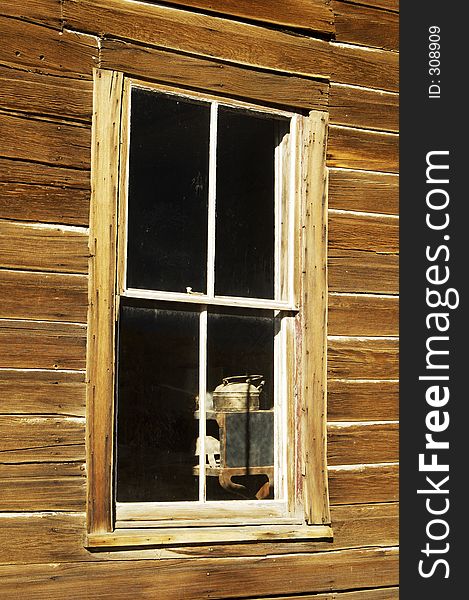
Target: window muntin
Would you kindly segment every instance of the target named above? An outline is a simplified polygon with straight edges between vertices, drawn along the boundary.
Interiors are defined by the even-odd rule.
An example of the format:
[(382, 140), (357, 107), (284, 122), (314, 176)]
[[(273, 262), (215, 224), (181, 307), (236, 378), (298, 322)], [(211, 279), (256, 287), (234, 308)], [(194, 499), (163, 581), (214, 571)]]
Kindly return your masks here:
[[(285, 501), (284, 476), (285, 459), (284, 384), (285, 370), (280, 368), (286, 349), (285, 322), (293, 317), (282, 309), (281, 293), (293, 291), (281, 287), (281, 281), (292, 281), (285, 272), (291, 264), (288, 258), (288, 224), (289, 189), (278, 184), (285, 166), (284, 155), (293, 116), (235, 108), (212, 101), (202, 102), (189, 97), (164, 94), (134, 85), (131, 89), (126, 235), (123, 284), (118, 336), (116, 498), (119, 503), (209, 502), (238, 500)], [(195, 300), (198, 305), (186, 311)]]

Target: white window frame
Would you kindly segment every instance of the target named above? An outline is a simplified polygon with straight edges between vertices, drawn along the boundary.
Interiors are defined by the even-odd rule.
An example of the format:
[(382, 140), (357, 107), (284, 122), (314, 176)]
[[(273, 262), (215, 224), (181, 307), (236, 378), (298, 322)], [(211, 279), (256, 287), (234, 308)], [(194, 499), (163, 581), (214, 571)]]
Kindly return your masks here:
[[(94, 107), (92, 150), (92, 204), (90, 228), (91, 242), (88, 347), (87, 445), (88, 455), (88, 528), (87, 545), (97, 547), (174, 544), (331, 537), (325, 454), (325, 297), (326, 276), (325, 257), (327, 194), (324, 161), (327, 119), (324, 113), (314, 111), (307, 116), (255, 105), (133, 80), (117, 72), (96, 69), (94, 80)], [(292, 312), (282, 319), (281, 333), (275, 339), (275, 389), (280, 391), (274, 400), (276, 429), (275, 476), (276, 492), (274, 500), (250, 500), (153, 503), (114, 503), (113, 448), (115, 354), (115, 330), (120, 296), (201, 304), (201, 356), (204, 352), (208, 306), (233, 306)], [(130, 91), (133, 86), (211, 103), (208, 223), (213, 233), (215, 226), (216, 117), (219, 106), (235, 107), (285, 117), (291, 120), (290, 143), (276, 152), (276, 172), (282, 171), (275, 184), (276, 222), (287, 216), (285, 230), (275, 238), (275, 299), (237, 298), (214, 296), (214, 235), (209, 235), (207, 294), (195, 294), (126, 288), (126, 221), (130, 104)], [(200, 420), (201, 425), (200, 482), (205, 485), (205, 365), (201, 362), (199, 374)], [(282, 207), (280, 197), (288, 200)], [(312, 270), (304, 268), (311, 261)]]

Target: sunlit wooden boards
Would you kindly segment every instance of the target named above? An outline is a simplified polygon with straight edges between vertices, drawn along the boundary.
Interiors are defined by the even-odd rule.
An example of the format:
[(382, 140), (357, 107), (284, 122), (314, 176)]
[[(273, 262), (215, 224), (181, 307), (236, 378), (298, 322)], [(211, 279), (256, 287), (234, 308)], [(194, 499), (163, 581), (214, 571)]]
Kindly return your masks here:
[(330, 168), (329, 173), (329, 208), (332, 209), (397, 215), (399, 208), (399, 180), (396, 174), (338, 169)]
[[(0, 515), (0, 563), (45, 562), (101, 561), (118, 560), (129, 558), (144, 559), (186, 557), (197, 556), (201, 551), (200, 547), (134, 550), (116, 549), (112, 552), (89, 553), (83, 546), (84, 518), (83, 510), (79, 514), (17, 514), (9, 517)], [(376, 503), (370, 504), (336, 506), (332, 507), (332, 516), (337, 527), (336, 534), (332, 542), (311, 541), (294, 543), (298, 552), (321, 553), (351, 549), (363, 546), (386, 547), (397, 545), (398, 539), (398, 505), (394, 503)], [(69, 481), (69, 490), (85, 478), (81, 463), (66, 465), (48, 463), (33, 465), (0, 465), (0, 480), (6, 479), (9, 473), (18, 480), (23, 476), (38, 481), (49, 476)], [(211, 547), (210, 556), (214, 558), (269, 555), (272, 549), (271, 543), (218, 545)], [(275, 554), (291, 554), (292, 544), (280, 541), (275, 544)], [(38, 489), (29, 503), (29, 510), (39, 510), (32, 507), (41, 503), (41, 493)], [(28, 500), (24, 499), (15, 505), (15, 511), (28, 512)], [(58, 490), (57, 505), (61, 498), (64, 507), (67, 500), (64, 482), (63, 492)], [(82, 494), (78, 491), (75, 503), (83, 500)], [(9, 498), (7, 502), (11, 504), (13, 500)], [(30, 544), (25, 543), (29, 536)], [(5, 544), (10, 536), (10, 542)]]
[(118, 70), (135, 77), (151, 79), (157, 77), (159, 81), (189, 88), (202, 89), (228, 96), (273, 104), (321, 110), (328, 106), (328, 83), (322, 81), (275, 72), (254, 70), (246, 66), (240, 66), (218, 61), (130, 43), (119, 40), (106, 40), (102, 41), (101, 58), (101, 66), (106, 69)]
[(334, 17), (329, 2), (325, 0), (284, 0), (273, 8), (271, 0), (226, 0), (217, 3), (210, 0), (170, 0), (167, 4), (189, 8), (195, 8), (204, 11), (232, 16), (243, 19), (269, 23), (286, 27), (325, 33), (332, 33), (334, 29)]
[(399, 45), (399, 18), (397, 13), (376, 8), (372, 6), (364, 6), (369, 2), (356, 3), (340, 0), (333, 0), (332, 5), (337, 41), (392, 50), (397, 50)]
[(172, 7), (133, 3), (128, 0), (80, 0), (64, 0), (64, 23), (67, 28), (127, 40), (154, 47), (162, 47), (191, 54), (219, 59), (232, 63), (332, 80), (341, 83), (346, 83), (387, 90), (397, 90), (398, 61), (396, 53), (382, 50), (365, 50), (359, 47), (349, 47), (306, 36), (302, 36), (224, 18), (178, 10)]
[(339, 553), (322, 553), (307, 555), (290, 556), (261, 559), (247, 557), (234, 561), (230, 559), (204, 559), (193, 561), (176, 560), (159, 561), (157, 569), (155, 562), (149, 560), (96, 562), (47, 565), (6, 566), (0, 567), (0, 576), (6, 596), (11, 591), (46, 597), (51, 600), (67, 597), (106, 596), (112, 588), (113, 600), (128, 600), (129, 586), (134, 596), (140, 598), (155, 598), (155, 590), (170, 600), (181, 598), (181, 592), (185, 600), (198, 600), (216, 590), (218, 598), (242, 598), (248, 595), (250, 590), (262, 589), (265, 595), (292, 594), (302, 593), (306, 590), (324, 591), (333, 590), (346, 590), (376, 586), (392, 586), (398, 583), (398, 555), (395, 548), (349, 550)]
[(28, 0), (28, 2), (19, 2), (16, 0), (3, 0), (0, 7), (0, 15), (11, 17), (22, 20), (29, 21), (57, 29), (61, 29), (61, 11), (60, 0)]
[(370, 90), (332, 82), (329, 97), (329, 107), (331, 123), (338, 125), (347, 125), (362, 128), (392, 132), (397, 132), (399, 125), (399, 114), (398, 107), (399, 97), (396, 93), (377, 90)]
[(84, 79), (92, 79), (92, 68), (97, 65), (98, 46), (97, 38), (79, 33), (66, 31), (62, 32), (57, 30), (20, 20), (0, 16), (0, 29), (2, 33), (2, 43), (0, 47), (0, 63), (7, 66), (31, 70), (40, 73), (47, 73), (59, 77), (70, 77)]
[(398, 382), (387, 380), (330, 380), (328, 384), (328, 420), (331, 424), (335, 421), (356, 421), (360, 422), (367, 421), (380, 421), (384, 419), (394, 421), (398, 420), (399, 408)]

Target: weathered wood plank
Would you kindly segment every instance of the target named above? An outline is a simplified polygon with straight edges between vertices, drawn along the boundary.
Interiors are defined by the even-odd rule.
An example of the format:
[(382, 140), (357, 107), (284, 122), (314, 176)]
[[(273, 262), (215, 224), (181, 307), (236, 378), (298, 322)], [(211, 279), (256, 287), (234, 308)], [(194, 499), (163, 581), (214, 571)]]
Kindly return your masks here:
[(341, 125), (395, 132), (399, 131), (399, 98), (398, 94), (376, 90), (376, 91), (338, 84), (332, 84), (330, 89), (329, 102), (331, 124)]
[(334, 17), (337, 41), (397, 51), (399, 47), (399, 17), (397, 13), (385, 11), (374, 8), (333, 0), (332, 5)]
[[(64, 31), (59, 31), (31, 23), (5, 17), (0, 17), (0, 29), (2, 33), (2, 43), (0, 47), (0, 63), (15, 69), (21, 69), (50, 74), (61, 77), (71, 77), (83, 79), (91, 79), (93, 66), (97, 66), (98, 54), (98, 40), (94, 37), (76, 32)], [(18, 2), (18, 7), (22, 4)]]
[[(39, 186), (56, 187), (66, 187), (75, 190), (90, 190), (90, 172), (87, 170), (81, 170), (49, 165), (27, 161), (16, 160), (0, 158), (0, 182), (5, 183), (34, 184)], [(66, 208), (63, 208), (64, 214), (67, 214)]]
[(72, 416), (85, 416), (85, 373), (60, 372), (46, 371), (9, 370), (1, 369), (0, 374), (0, 395), (2, 399), (0, 407), (0, 414), (62, 414)]
[(399, 436), (398, 425), (393, 423), (386, 424), (350, 425), (345, 426), (328, 424), (328, 465), (345, 465), (396, 462), (399, 458)]
[(348, 84), (397, 92), (399, 88), (399, 62), (398, 53), (384, 50), (364, 48), (337, 43), (331, 43), (332, 54), (330, 58), (333, 70), (331, 81), (338, 83)]
[(0, 266), (6, 268), (46, 271), (54, 271), (76, 273), (86, 273), (88, 269), (88, 238), (85, 231), (51, 226), (40, 226), (0, 221)]
[(83, 31), (138, 42), (142, 44), (168, 48), (198, 55), (212, 57), (243, 64), (300, 74), (328, 77), (331, 69), (329, 46), (327, 42), (217, 17), (193, 13), (166, 6), (136, 3), (125, 0), (64, 0), (64, 26)]
[(377, 421), (389, 419), (398, 421), (399, 415), (399, 383), (392, 381), (365, 381), (343, 380), (328, 380), (328, 421), (364, 421), (373, 420)]
[(342, 0), (347, 3), (362, 5), (379, 8), (386, 10), (398, 12), (399, 10), (399, 0)]
[(83, 462), (84, 454), (85, 424), (83, 419), (64, 417), (40, 417), (0, 416), (0, 464), (17, 463), (77, 461)]
[(397, 297), (380, 297), (357, 295), (335, 295), (330, 293), (328, 303), (328, 330), (330, 335), (365, 336), (383, 336), (398, 335), (399, 327), (399, 309)]
[(57, 117), (90, 122), (92, 113), (92, 85), (90, 81), (74, 79), (54, 78), (47, 75), (22, 71), (0, 66), (0, 78), (3, 84), (0, 88), (0, 107), (5, 109), (33, 114)]
[(373, 587), (395, 586), (398, 582), (398, 551), (393, 549), (368, 549), (294, 556), (232, 559), (171, 560), (163, 561), (139, 560), (58, 564), (16, 565), (0, 567), (0, 580), (5, 597), (26, 593), (30, 596), (52, 600), (70, 597), (111, 597), (115, 600), (127, 600), (130, 584), (133, 597), (153, 599), (158, 594), (169, 600), (195, 600), (212, 595), (215, 589), (217, 598), (245, 598), (257, 593), (261, 588), (265, 595), (294, 594)]
[(33, 322), (8, 320), (0, 322), (0, 367), (11, 368), (63, 369), (78, 370), (85, 369), (86, 330), (84, 326), (68, 324), (40, 322)]
[(330, 338), (328, 344), (328, 378), (353, 379), (398, 379), (398, 340), (391, 338), (382, 339), (370, 338)]
[(391, 216), (359, 215), (351, 213), (329, 211), (329, 247), (331, 251), (337, 249), (366, 251), (397, 254), (399, 248), (399, 220)]
[(89, 127), (80, 126), (22, 117), (0, 113), (0, 155), (6, 158), (29, 160), (82, 169), (90, 169), (90, 155), (91, 133)]
[(44, 320), (51, 321), (64, 321), (86, 323), (87, 315), (87, 277), (83, 275), (74, 275), (0, 270), (0, 296), (3, 300), (0, 304), (0, 318)]
[(61, 28), (61, 4), (60, 0), (29, 0), (26, 2), (19, 2), (16, 0), (2, 0), (0, 7), (0, 15), (11, 17), (59, 29)]
[(335, 167), (390, 172), (399, 172), (399, 138), (397, 134), (375, 132), (339, 126), (330, 126), (329, 133), (327, 163), (329, 167)]
[(397, 90), (398, 64), (396, 53), (378, 50), (372, 52), (358, 47), (350, 48), (320, 40), (212, 16), (197, 14), (164, 6), (150, 6), (125, 0), (64, 0), (64, 16), (66, 26), (75, 29), (160, 47), (262, 68), (328, 79), (334, 68), (334, 81), (383, 89)]
[(385, 293), (394, 294), (399, 292), (399, 261), (397, 255), (383, 254), (376, 254), (371, 252), (349, 251), (345, 250), (329, 249), (328, 258), (328, 276), (329, 290), (337, 292), (352, 292)]
[(9, 511), (13, 512), (26, 511), (83, 511), (85, 507), (85, 488), (84, 465), (75, 463), (45, 463), (33, 464), (0, 464), (0, 487), (2, 491), (0, 498), (0, 511)]
[(208, 12), (279, 25), (290, 28), (296, 28), (325, 33), (334, 33), (334, 22), (333, 13), (329, 4), (326, 0), (284, 0), (273, 9), (270, 0), (224, 0), (220, 3), (215, 3), (210, 0), (168, 0), (168, 4), (178, 5), (200, 9)]
[(90, 192), (86, 190), (78, 190), (73, 188), (15, 183), (0, 183), (0, 219), (10, 219), (18, 221), (28, 221), (87, 226), (89, 221), (89, 202)]
[[(90, 553), (83, 546), (83, 538), (85, 530), (85, 519), (83, 514), (68, 514), (18, 515), (8, 518), (0, 514), (0, 563), (34, 563), (40, 561), (60, 563), (78, 561), (97, 561), (122, 560), (127, 558), (151, 560), (157, 558), (161, 559), (206, 556), (213, 558), (255, 556), (264, 556), (272, 553), (273, 547), (270, 543), (216, 545), (205, 547), (197, 547), (131, 550), (117, 549), (110, 552), (103, 551)], [(340, 506), (332, 508), (332, 520), (336, 534), (333, 542), (298, 541), (294, 544), (282, 542), (275, 542), (275, 554), (291, 554), (293, 550), (297, 552), (323, 552), (327, 554), (331, 551), (358, 548), (362, 546), (392, 546), (398, 543), (397, 518), (397, 504), (378, 505)], [(54, 466), (46, 463), (38, 467), (49, 469)], [(82, 465), (72, 465), (78, 469)], [(56, 467), (62, 469), (62, 465)]]
[[(351, 592), (336, 592), (321, 594), (294, 596), (287, 596), (275, 597), (275, 600), (398, 600), (399, 596), (399, 587), (389, 587), (387, 588), (363, 590)], [(247, 600), (269, 600), (264, 597), (263, 598), (249, 599)]]
[(399, 465), (366, 465), (364, 466), (357, 466), (351, 469), (340, 469), (330, 468), (328, 472), (330, 499), (332, 505), (374, 502), (393, 502), (399, 500)]
[(397, 215), (399, 211), (399, 179), (397, 175), (380, 173), (345, 170), (329, 169), (329, 209), (351, 210)]
[(264, 72), (211, 60), (198, 58), (154, 48), (144, 47), (117, 40), (104, 40), (102, 44), (101, 61), (102, 68), (118, 70), (134, 76), (214, 92), (229, 96), (280, 105), (321, 110), (328, 106), (328, 85), (324, 82), (277, 73)]

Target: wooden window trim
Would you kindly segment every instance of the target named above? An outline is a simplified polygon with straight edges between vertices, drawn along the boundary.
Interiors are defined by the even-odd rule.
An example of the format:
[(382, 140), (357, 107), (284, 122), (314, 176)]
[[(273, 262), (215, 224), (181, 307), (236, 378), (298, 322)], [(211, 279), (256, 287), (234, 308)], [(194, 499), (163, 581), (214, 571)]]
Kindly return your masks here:
[[(303, 342), (296, 349), (296, 403), (289, 402), (288, 422), (299, 424), (299, 431), (288, 431), (289, 440), (295, 440), (296, 444), (290, 444), (288, 462), (296, 467), (287, 469), (289, 496), (288, 515), (275, 516), (263, 511), (248, 526), (236, 507), (222, 528), (219, 515), (196, 526), (186, 519), (177, 527), (172, 519), (157, 521), (146, 519), (144, 509), (140, 520), (116, 520), (113, 495), (114, 427), (114, 379), (115, 326), (118, 309), (118, 293), (122, 288), (122, 266), (117, 264), (118, 248), (124, 242), (118, 230), (120, 193), (125, 187), (127, 144), (123, 142), (127, 95), (124, 91), (130, 82), (121, 72), (94, 69), (94, 104), (92, 138), (92, 193), (90, 223), (90, 271), (87, 360), (87, 546), (98, 548), (175, 544), (305, 539), (330, 539), (332, 535), (328, 498), (326, 452), (326, 360), (327, 272), (326, 266), (327, 238), (327, 187), (325, 161), (327, 114), (313, 110), (308, 116), (300, 116), (296, 149), (302, 159), (298, 161), (295, 186), (297, 219), (301, 226), (301, 236), (295, 236), (294, 256), (297, 297), (292, 304), (301, 306), (301, 319), (296, 319), (294, 327)], [(295, 351), (292, 330), (289, 340), (291, 355)], [(252, 109), (252, 104), (232, 102), (236, 105)], [(157, 86), (161, 90), (179, 91), (167, 86)]]

